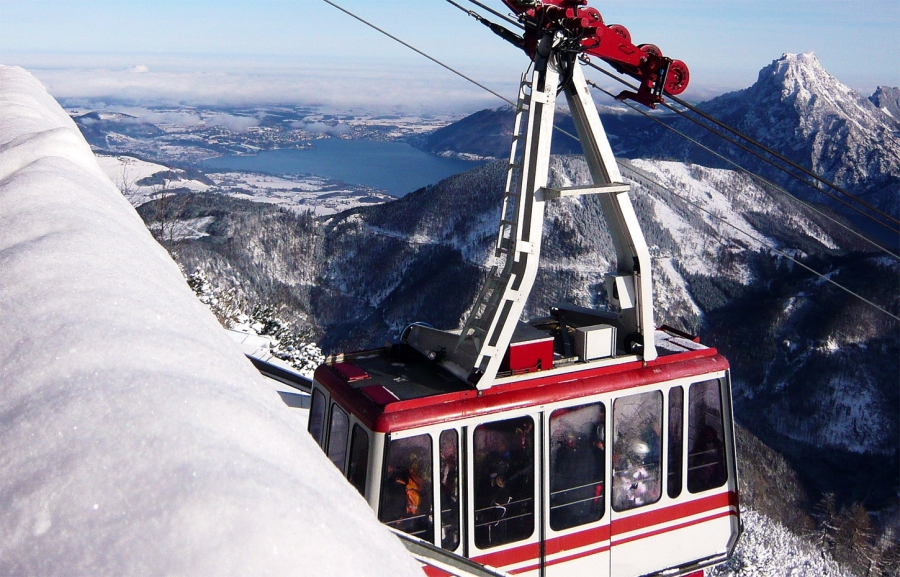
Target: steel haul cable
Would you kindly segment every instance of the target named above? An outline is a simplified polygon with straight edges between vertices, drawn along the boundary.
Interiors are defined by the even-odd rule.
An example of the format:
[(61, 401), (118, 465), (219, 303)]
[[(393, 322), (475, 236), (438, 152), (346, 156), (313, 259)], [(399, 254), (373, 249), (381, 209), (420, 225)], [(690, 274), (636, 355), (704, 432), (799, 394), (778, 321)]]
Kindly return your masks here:
[[(841, 194), (890, 222), (900, 224), (899, 220), (866, 202), (833, 183), (794, 162), (775, 151), (675, 96), (666, 95), (682, 106), (733, 134), (822, 184), (835, 190)], [(691, 117), (667, 103), (662, 102), (663, 106), (754, 156), (792, 177), (854, 211), (878, 225), (895, 234), (900, 234), (900, 229), (896, 229), (888, 224), (877, 219), (845, 200), (826, 191), (768, 158)], [(482, 8), (520, 28), (525, 28), (522, 24), (486, 6), (477, 0), (467, 0), (471, 3)], [(444, 0), (493, 29), (497, 27), (472, 10), (468, 10), (453, 0)], [(638, 88), (621, 78), (593, 64), (584, 56), (583, 62), (634, 90)]]
[[(900, 229), (895, 228), (886, 223), (879, 220), (843, 199), (820, 188), (807, 180), (779, 165), (772, 160), (702, 123), (667, 103), (661, 102), (662, 106), (716, 135), (806, 185), (851, 209), (876, 224), (895, 234), (900, 233)], [(787, 159), (783, 159), (793, 167), (807, 174), (811, 175), (817, 180), (849, 197), (861, 205), (891, 221), (900, 224), (900, 220), (894, 218), (846, 191)], [(717, 125), (726, 127), (728, 131), (780, 159), (784, 157), (747, 136), (717, 120), (712, 119)], [(604, 69), (590, 62), (585, 62), (589, 66), (631, 88), (636, 88), (623, 79)], [(673, 100), (706, 118), (713, 118), (698, 109), (675, 97), (668, 95)]]
[(660, 189), (665, 191), (722, 223), (734, 229), (749, 238), (766, 247), (813, 274), (842, 290), (895, 320), (900, 321), (900, 316), (894, 314), (862, 296), (829, 278), (826, 274), (821, 273), (808, 266), (779, 249), (721, 217), (714, 214), (702, 206), (668, 188), (652, 178), (649, 174), (634, 167), (624, 166), (625, 170), (633, 173)]
[[(799, 266), (873, 307), (877, 310), (896, 320), (900, 321), (900, 317), (890, 312), (858, 294), (804, 264), (797, 261), (782, 251), (762, 240), (757, 239), (739, 228), (716, 216), (689, 200), (683, 199), (705, 213), (730, 226), (774, 251), (795, 263)], [(407, 43), (381, 29), (329, 0), (323, 1), (410, 49), (477, 86), (508, 103), (514, 105), (512, 101), (506, 98), (476, 81)], [(553, 127), (559, 131), (577, 140), (575, 136), (555, 126)], [(593, 66), (604, 73), (611, 74), (600, 68)], [(637, 172), (637, 170), (629, 167), (630, 171)], [(644, 176), (647, 180), (652, 182), (651, 178)], [(674, 195), (674, 192), (668, 191)]]
[[(747, 175), (759, 183), (770, 187), (814, 212), (875, 248), (896, 260), (900, 260), (900, 256), (816, 208), (812, 205), (798, 198), (772, 182), (756, 174), (708, 147), (684, 133), (664, 123), (659, 119), (649, 114), (635, 106), (625, 102), (625, 104), (637, 112), (658, 123), (699, 147), (734, 167), (739, 171)], [(590, 86), (611, 97), (615, 96), (612, 92), (608, 91), (591, 81), (586, 81)]]

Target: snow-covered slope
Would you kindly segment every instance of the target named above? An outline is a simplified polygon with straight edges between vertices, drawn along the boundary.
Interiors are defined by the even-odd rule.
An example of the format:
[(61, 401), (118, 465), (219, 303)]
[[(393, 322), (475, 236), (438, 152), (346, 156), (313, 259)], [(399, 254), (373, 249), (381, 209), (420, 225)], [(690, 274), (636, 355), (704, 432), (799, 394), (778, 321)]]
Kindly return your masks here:
[(707, 577), (846, 577), (848, 573), (826, 554), (806, 540), (798, 536), (779, 523), (753, 510), (741, 507), (741, 518), (744, 525), (744, 532), (732, 559), (726, 563), (707, 571)]
[(190, 178), (184, 175), (184, 171), (175, 170), (163, 165), (128, 156), (97, 155), (97, 160), (101, 168), (108, 177), (135, 207), (172, 189), (185, 189), (195, 192), (204, 192), (210, 190), (210, 185), (202, 181)]
[(422, 575), (401, 544), (379, 524), (366, 504), (330, 463), (275, 392), (271, 391), (185, 284), (177, 267), (155, 242), (126, 199), (106, 177), (73, 122), (32, 76), (18, 68), (0, 66), (0, 479), (0, 575)]
[(869, 97), (869, 101), (871, 102), (883, 112), (891, 118), (900, 129), (900, 88), (896, 87), (878, 86), (875, 92)]
[[(897, 192), (900, 181), (900, 139), (888, 116), (867, 99), (842, 83), (823, 68), (814, 53), (785, 54), (760, 71), (757, 82), (749, 88), (721, 96), (700, 105), (707, 113), (770, 147), (829, 181), (839, 184), (873, 204), (896, 215), (898, 208)], [(673, 154), (703, 164), (716, 161), (693, 148), (679, 136), (672, 134), (661, 139), (653, 149), (656, 154)], [(690, 125), (684, 120), (675, 125), (714, 150), (722, 150), (723, 142), (717, 137)], [(770, 169), (757, 159), (736, 151), (734, 158), (742, 165), (762, 174), (770, 174)], [(783, 175), (771, 173), (772, 177), (791, 187), (797, 184)], [(797, 187), (798, 193), (811, 194), (810, 187)], [(821, 202), (829, 199), (816, 194), (812, 199)]]

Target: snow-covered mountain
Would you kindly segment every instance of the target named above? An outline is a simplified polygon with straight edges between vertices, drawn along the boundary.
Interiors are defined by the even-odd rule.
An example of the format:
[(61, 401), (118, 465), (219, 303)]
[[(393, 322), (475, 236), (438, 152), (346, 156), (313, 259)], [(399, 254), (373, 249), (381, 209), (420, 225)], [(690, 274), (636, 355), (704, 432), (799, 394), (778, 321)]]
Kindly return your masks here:
[[(844, 187), (875, 205), (896, 215), (900, 209), (900, 137), (886, 115), (867, 99), (840, 82), (823, 68), (813, 53), (785, 54), (760, 71), (757, 82), (749, 88), (717, 97), (701, 105), (704, 111), (762, 143), (822, 177)], [(698, 153), (693, 146), (676, 134), (667, 134), (651, 149), (655, 155), (667, 155), (715, 166), (721, 163)], [(680, 119), (674, 126), (715, 150), (720, 151), (724, 146), (720, 138)], [(747, 168), (765, 174), (774, 174), (761, 161), (736, 150), (731, 156)], [(783, 175), (777, 179), (816, 201), (826, 201), (826, 197), (814, 195), (809, 187), (799, 188)]]
[(896, 87), (878, 86), (875, 92), (869, 99), (872, 103), (891, 118), (900, 130), (900, 88)]
[[(869, 100), (843, 84), (823, 68), (814, 53), (784, 55), (761, 70), (757, 82), (748, 88), (720, 96), (699, 105), (702, 110), (870, 203), (896, 216), (900, 210), (900, 142), (898, 102), (898, 89), (881, 88)], [(656, 158), (724, 168), (732, 166), (657, 123), (637, 114), (627, 114), (613, 108), (602, 107), (600, 113), (616, 154), (630, 158)], [(474, 154), (503, 158), (508, 155), (509, 134), (513, 116), (512, 110), (503, 108), (477, 113), (420, 140), (419, 145), (438, 154)], [(772, 167), (758, 158), (728, 144), (724, 140), (691, 122), (674, 115), (662, 115), (663, 122), (713, 150), (813, 201), (838, 204)], [(560, 136), (554, 140), (554, 153), (574, 152), (574, 141)], [(559, 115), (557, 124), (569, 132), (573, 131), (570, 117)]]

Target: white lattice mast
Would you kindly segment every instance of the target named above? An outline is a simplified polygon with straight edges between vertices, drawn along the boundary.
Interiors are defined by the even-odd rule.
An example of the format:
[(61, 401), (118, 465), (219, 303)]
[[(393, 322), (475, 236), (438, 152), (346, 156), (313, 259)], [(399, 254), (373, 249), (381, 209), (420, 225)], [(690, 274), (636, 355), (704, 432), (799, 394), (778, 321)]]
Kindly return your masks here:
[[(652, 304), (652, 285), (649, 252), (628, 194), (629, 187), (623, 181), (585, 79), (572, 54), (556, 50), (557, 36), (547, 34), (538, 43), (531, 80), (523, 79), (516, 111), (516, 124), (495, 254), (503, 260), (503, 265), (493, 268), (460, 334), (447, 338), (449, 334), (424, 327), (413, 327), (407, 341), (480, 389), (490, 388), (494, 383), (535, 281), (539, 265), (545, 203), (556, 198), (597, 193), (616, 252), (616, 271), (607, 277), (611, 309), (615, 311), (620, 329), (619, 349), (648, 361), (656, 358)], [(565, 75), (565, 94), (593, 181), (593, 185), (560, 189), (547, 189), (554, 116), (561, 74)], [(524, 134), (520, 134), (522, 117), (528, 113)]]

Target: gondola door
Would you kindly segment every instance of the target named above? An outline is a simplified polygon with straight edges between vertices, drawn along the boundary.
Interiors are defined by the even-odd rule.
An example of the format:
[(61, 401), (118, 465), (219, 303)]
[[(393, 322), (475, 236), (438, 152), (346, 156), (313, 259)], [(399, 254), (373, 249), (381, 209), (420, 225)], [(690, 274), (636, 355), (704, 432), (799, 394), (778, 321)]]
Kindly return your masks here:
[(513, 416), (497, 415), (471, 423), (467, 426), (466, 483), (467, 552), (469, 557), (480, 563), (519, 575), (537, 576), (541, 574), (540, 486), (541, 480), (538, 451), (541, 426), (540, 413)]
[(608, 435), (607, 401), (598, 399), (590, 402), (580, 401), (550, 406), (543, 413), (545, 437), (543, 448), (544, 461), (543, 524), (544, 539), (543, 560), (545, 577), (608, 577), (610, 566), (610, 538), (608, 485), (607, 476), (609, 456), (606, 446)]

